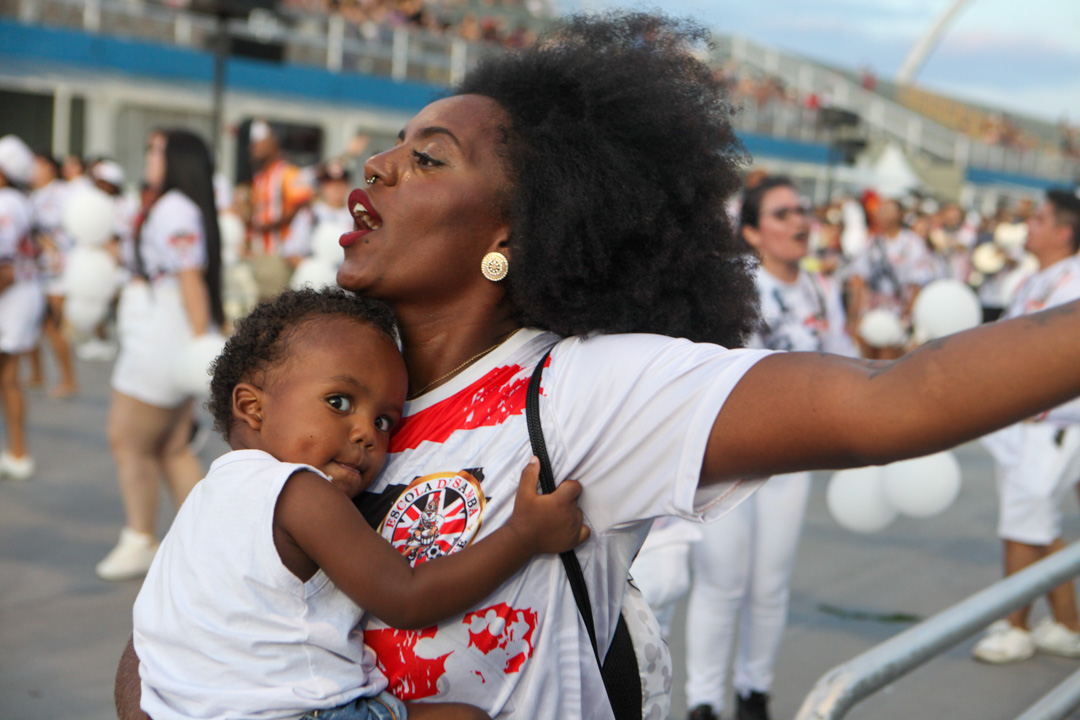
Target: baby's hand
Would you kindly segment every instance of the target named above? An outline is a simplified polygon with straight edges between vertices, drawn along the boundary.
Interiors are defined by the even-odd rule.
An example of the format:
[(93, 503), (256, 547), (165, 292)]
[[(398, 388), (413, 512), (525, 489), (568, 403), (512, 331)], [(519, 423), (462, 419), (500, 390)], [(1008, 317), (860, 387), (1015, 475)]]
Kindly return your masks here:
[(578, 482), (570, 480), (563, 481), (551, 494), (541, 494), (538, 489), (539, 462), (534, 456), (522, 473), (515, 501), (513, 514), (506, 526), (515, 531), (532, 554), (557, 553), (571, 549), (588, 538), (591, 530), (583, 524), (583, 514), (576, 502), (582, 489)]

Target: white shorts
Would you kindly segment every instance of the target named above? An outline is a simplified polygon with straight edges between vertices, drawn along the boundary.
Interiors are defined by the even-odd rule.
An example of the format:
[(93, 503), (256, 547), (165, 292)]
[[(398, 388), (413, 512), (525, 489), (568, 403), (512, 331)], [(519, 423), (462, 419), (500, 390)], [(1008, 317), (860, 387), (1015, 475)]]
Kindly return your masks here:
[(175, 408), (192, 396), (180, 387), (175, 369), (178, 358), (182, 357), (192, 337), (192, 331), (183, 306), (178, 284), (173, 277), (150, 283), (134, 281), (127, 283), (121, 292), (117, 313), (117, 326), (120, 348), (111, 381), (112, 389), (151, 405), (164, 408)]
[(1008, 464), (995, 463), (1000, 502), (998, 534), (1003, 539), (1039, 546), (1048, 545), (1061, 535), (1062, 503), (1066, 494), (1080, 479), (1080, 426), (1071, 426), (1063, 430), (1045, 423), (1022, 423), (1017, 462)]
[(45, 301), (41, 286), (36, 280), (15, 282), (0, 294), (0, 353), (19, 354), (33, 349), (38, 343), (45, 306)]

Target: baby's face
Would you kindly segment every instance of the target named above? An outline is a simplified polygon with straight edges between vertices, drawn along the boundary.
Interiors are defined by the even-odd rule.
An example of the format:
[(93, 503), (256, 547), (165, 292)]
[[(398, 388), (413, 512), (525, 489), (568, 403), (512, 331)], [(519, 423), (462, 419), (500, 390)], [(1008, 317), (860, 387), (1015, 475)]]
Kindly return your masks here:
[(365, 324), (339, 316), (308, 322), (287, 340), (287, 359), (267, 373), (263, 396), (261, 434), (262, 448), (281, 461), (309, 464), (329, 476), (334, 484), (352, 498), (367, 488), (381, 470), (385, 461), (390, 431), (399, 422), (407, 388), (407, 374), (399, 351), (386, 336)]

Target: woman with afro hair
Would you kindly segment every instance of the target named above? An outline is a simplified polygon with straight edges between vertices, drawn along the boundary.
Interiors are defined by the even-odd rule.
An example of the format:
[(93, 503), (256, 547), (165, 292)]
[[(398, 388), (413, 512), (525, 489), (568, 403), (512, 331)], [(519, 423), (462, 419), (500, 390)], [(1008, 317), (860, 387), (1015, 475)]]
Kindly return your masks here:
[[(711, 519), (749, 495), (766, 475), (805, 469), (860, 466), (924, 454), (967, 440), (1080, 394), (1080, 317), (1075, 306), (950, 338), (886, 365), (821, 355), (736, 349), (757, 321), (753, 266), (736, 240), (723, 204), (738, 188), (745, 155), (728, 122), (732, 109), (711, 70), (695, 56), (708, 37), (698, 26), (646, 13), (573, 18), (531, 49), (492, 58), (470, 73), (454, 95), (433, 102), (406, 124), (396, 145), (365, 163), (365, 187), (349, 196), (356, 229), (340, 238), (347, 257), (337, 276), (340, 286), (388, 302), (397, 315), (411, 391), (386, 469), (359, 504), (371, 523), (416, 564), (463, 547), (508, 519), (520, 470), (532, 454), (524, 410), (527, 383), (537, 363), (544, 363), (538, 410), (556, 481), (573, 478), (583, 485), (581, 504), (593, 536), (576, 550), (588, 589), (600, 656), (605, 654), (623, 609), (642, 668), (642, 717), (666, 717), (671, 674), (664, 644), (626, 585), (627, 570), (654, 516)], [(462, 616), (423, 631), (398, 631), (371, 621), (364, 631), (393, 692), (408, 700), (469, 701), (498, 718), (613, 718), (588, 635), (559, 560), (539, 557), (479, 606)], [(138, 717), (136, 659), (129, 649), (117, 678), (121, 717)]]

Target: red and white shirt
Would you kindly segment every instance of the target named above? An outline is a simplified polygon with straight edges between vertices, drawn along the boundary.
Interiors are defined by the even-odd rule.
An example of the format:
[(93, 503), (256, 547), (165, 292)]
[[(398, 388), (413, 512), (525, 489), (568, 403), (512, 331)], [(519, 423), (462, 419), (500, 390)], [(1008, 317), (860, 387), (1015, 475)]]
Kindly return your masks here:
[(150, 279), (174, 275), (183, 270), (204, 268), (206, 263), (206, 242), (201, 210), (193, 201), (180, 191), (174, 189), (164, 194), (153, 203), (139, 231), (138, 250), (142, 258), (143, 270)]
[[(605, 335), (561, 340), (551, 333), (525, 329), (444, 385), (411, 402), (392, 439), (387, 467), (377, 483), (357, 501), (368, 520), (415, 565), (458, 550), (504, 523), (510, 516), (520, 474), (532, 454), (524, 413), (527, 384), (537, 361), (557, 341), (543, 376), (539, 411), (556, 481), (571, 477), (584, 485), (580, 503), (593, 536), (576, 550), (588, 585), (602, 655), (617, 621), (629, 566), (654, 517), (672, 515), (698, 520), (718, 516), (752, 493), (759, 481), (747, 479), (698, 490), (701, 466), (713, 422), (734, 386), (767, 351), (736, 350), (654, 335)], [(417, 631), (394, 630), (370, 618), (364, 635), (394, 693), (405, 700), (472, 702), (498, 718), (612, 718), (603, 684), (561, 562), (550, 555), (536, 558), (477, 608), (434, 627)]]
[(11, 187), (0, 188), (0, 264), (12, 264), (16, 282), (32, 282), (38, 278), (37, 263), (38, 249), (31, 236), (33, 212), (29, 199), (22, 193)]

